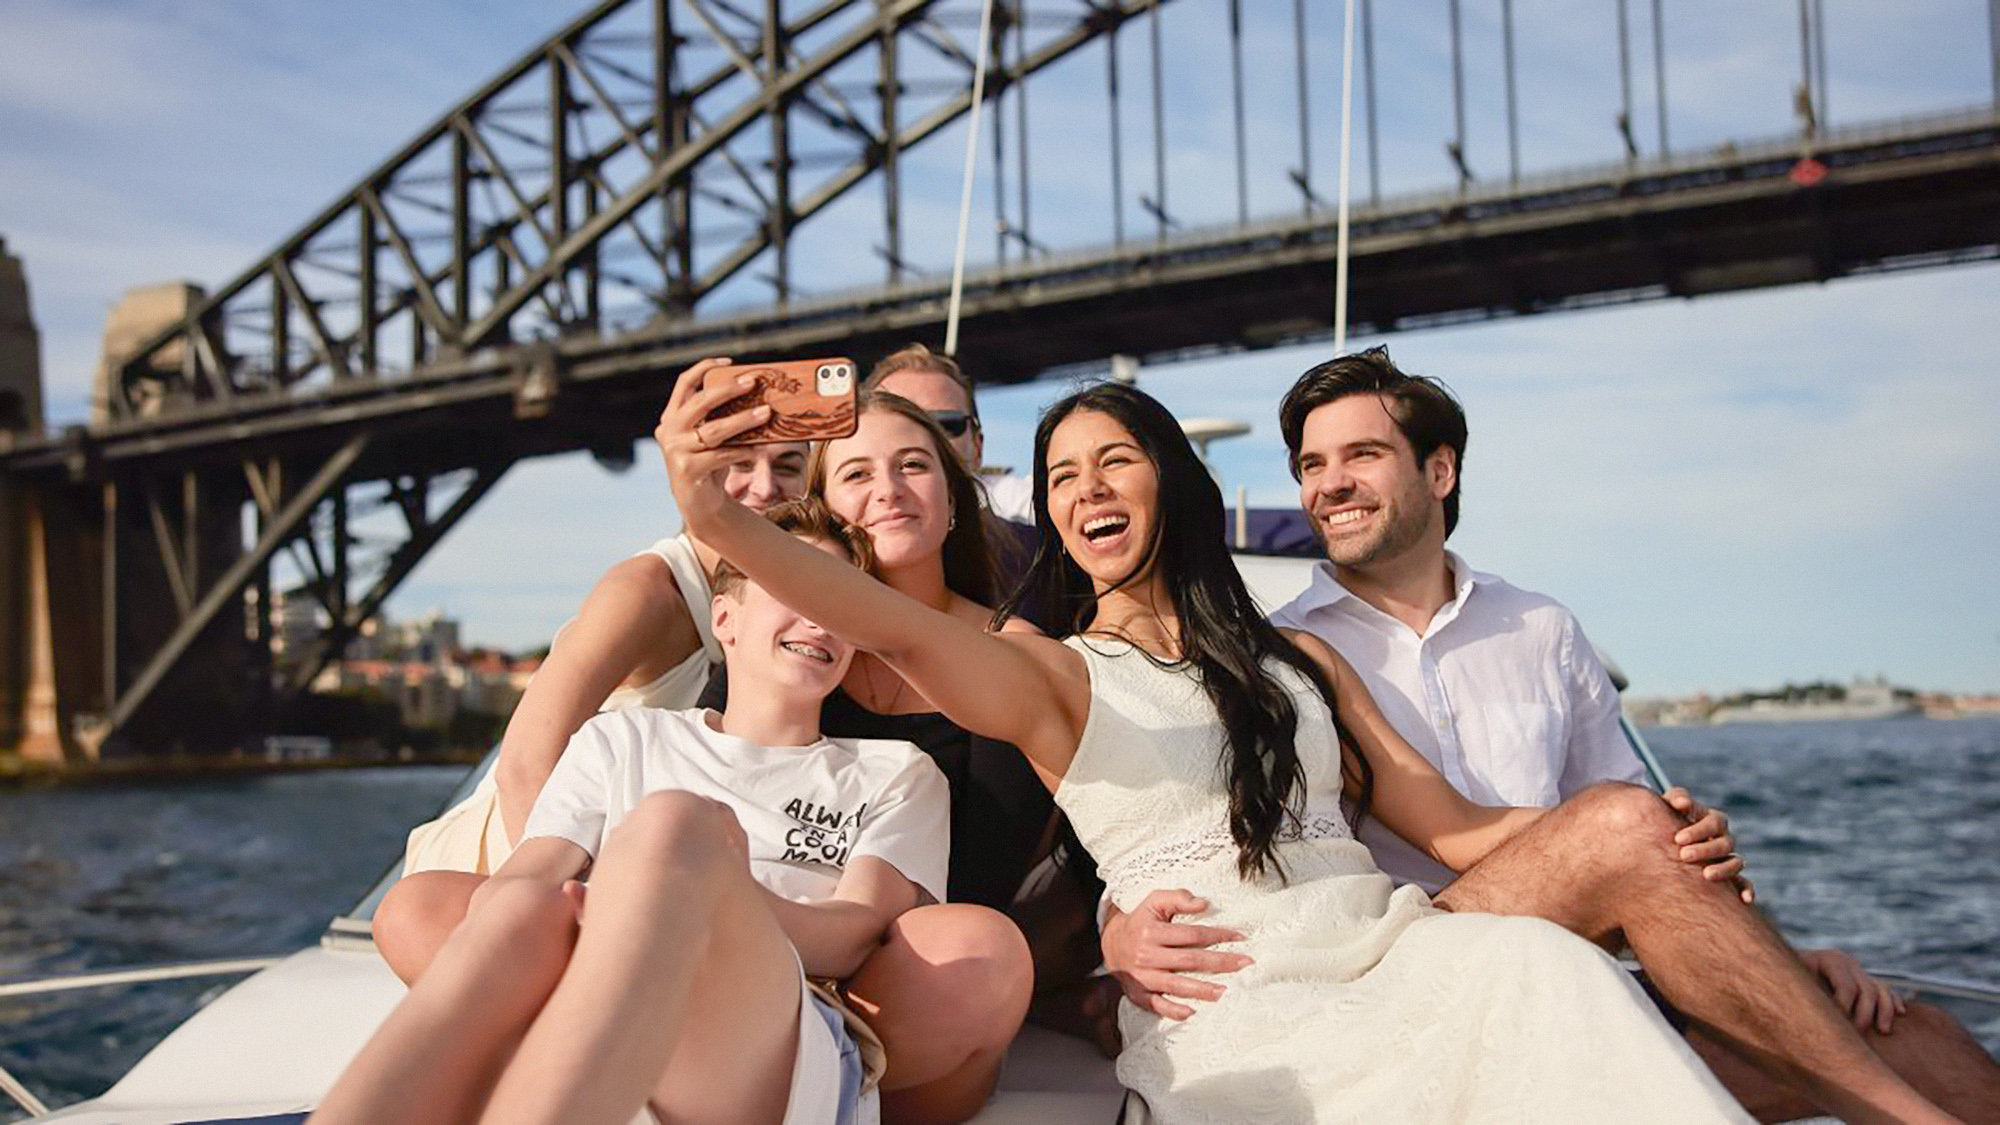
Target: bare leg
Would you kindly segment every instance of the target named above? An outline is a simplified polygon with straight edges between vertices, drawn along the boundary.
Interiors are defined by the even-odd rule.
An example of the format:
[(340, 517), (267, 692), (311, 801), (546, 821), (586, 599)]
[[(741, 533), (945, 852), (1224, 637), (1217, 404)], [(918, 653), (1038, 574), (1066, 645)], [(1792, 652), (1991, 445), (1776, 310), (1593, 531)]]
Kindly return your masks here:
[(311, 1118), (310, 1125), (372, 1125), (393, 1122), (459, 1123), (475, 1121), (500, 1073), (566, 967), (577, 929), (573, 910), (556, 888), (519, 881), (499, 888), (440, 952), (418, 986), (402, 1001), (350, 1065)]
[(1808, 1091), (1813, 1099), (1853, 1123), (1950, 1121), (1872, 1053), (1798, 960), (1760, 916), (1736, 899), (1735, 888), (1707, 880), (1680, 860), (1672, 836), (1683, 825), (1677, 814), (1648, 790), (1609, 783), (1585, 791), (1500, 847), (1438, 895), (1438, 904), (1452, 910), (1541, 916), (1596, 942), (1614, 943), (1623, 938), (1670, 1001), (1772, 1076)]
[(1102, 948), (1094, 917), (1096, 901), (1068, 871), (1059, 869), (1055, 877), (1029, 897), (1012, 905), (1009, 912), (1028, 938), (1035, 972), (1034, 991), (1026, 1022), (1092, 1043), (1107, 1059), (1115, 1059), (1123, 1046), (1116, 1017), (1123, 991), (1114, 977), (1092, 975), (1102, 963)]
[[(1916, 1089), (1950, 1113), (1968, 1122), (2000, 1122), (2000, 1066), (1949, 1012), (1913, 1001), (1887, 1036), (1871, 1029), (1862, 1035), (1869, 1048)], [(1691, 1045), (1728, 1089), (1761, 1122), (1783, 1122), (1821, 1115), (1826, 1111), (1797, 1088), (1782, 1083), (1755, 1069), (1721, 1042), (1696, 1030), (1688, 1036)]]
[[(883, 1082), (883, 1113), (890, 1125), (951, 1125), (974, 1116), (992, 1093), (1008, 1045), (1019, 1028), (1034, 974), (1027, 947), (1014, 923), (997, 912), (967, 904), (924, 907), (906, 914), (893, 925), (883, 948), (870, 957), (850, 983), (850, 996), (886, 1046), (891, 1063)], [(406, 982), (416, 979), (464, 915), (467, 903), (485, 877), (453, 872), (427, 872), (399, 881), (377, 911), (376, 942), (391, 966)]]
[(721, 806), (683, 792), (650, 795), (611, 836), (596, 868), (584, 926), (578, 932), (573, 901), (558, 887), (511, 878), (493, 886), (437, 954), (409, 996), (351, 1065), (314, 1119), (314, 1125), (487, 1122), (493, 1125), (624, 1125), (648, 1101), (676, 1123), (776, 1123), (784, 1113), (797, 1046), (801, 992), (795, 955), (747, 870)]
[(1123, 994), (1117, 979), (1109, 975), (1088, 978), (1053, 989), (1038, 991), (1031, 1007), (1029, 1020), (1037, 1025), (1090, 1043), (1107, 1059), (1116, 1059), (1122, 1049), (1122, 1034), (1117, 1021), (1118, 1006)]
[(680, 1123), (774, 1123), (780, 1121), (789, 1096), (802, 987), (792, 946), (768, 910), (739, 851), (728, 842), (727, 808), (684, 792), (666, 791), (650, 794), (610, 836), (592, 876), (584, 922), (570, 966), (502, 1076), (483, 1122), (492, 1125), (626, 1125), (639, 1105), (650, 1101), (664, 1118)]
[(378, 950), (399, 978), (408, 984), (416, 980), (466, 915), (473, 894), (488, 877), (453, 871), (428, 871), (407, 876), (392, 886), (377, 910), (371, 928)]
[(848, 982), (848, 996), (883, 1041), (889, 1062), (882, 1084), (882, 1118), (891, 1125), (951, 1125), (976, 1115), (993, 1090), (1007, 1046), (1020, 1027), (1034, 983), (1028, 945), (1012, 921), (990, 909), (962, 903), (923, 907), (903, 914), (891, 927), (885, 943)]

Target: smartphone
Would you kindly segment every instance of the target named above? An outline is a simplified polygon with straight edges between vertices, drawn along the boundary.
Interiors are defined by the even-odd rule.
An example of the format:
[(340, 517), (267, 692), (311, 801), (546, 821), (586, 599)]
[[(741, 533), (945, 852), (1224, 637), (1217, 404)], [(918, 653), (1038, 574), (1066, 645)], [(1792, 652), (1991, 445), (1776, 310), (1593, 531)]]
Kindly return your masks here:
[(735, 445), (818, 440), (848, 436), (856, 432), (857, 371), (852, 359), (831, 358), (728, 365), (711, 369), (704, 376), (704, 380), (732, 380), (748, 374), (756, 380), (754, 388), (710, 412), (709, 419), (727, 416), (765, 403), (773, 407), (770, 421), (728, 439), (724, 444)]

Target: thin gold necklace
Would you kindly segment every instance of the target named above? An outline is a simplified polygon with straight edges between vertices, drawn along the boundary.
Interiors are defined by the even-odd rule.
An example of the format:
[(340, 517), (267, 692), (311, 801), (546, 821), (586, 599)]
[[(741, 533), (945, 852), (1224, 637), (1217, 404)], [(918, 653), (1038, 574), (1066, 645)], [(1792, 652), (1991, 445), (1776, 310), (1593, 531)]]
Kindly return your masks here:
[[(867, 685), (871, 705), (868, 709), (878, 714), (896, 714), (895, 708), (902, 698), (907, 682), (900, 674), (889, 668), (880, 659), (870, 654), (864, 667), (863, 678)], [(886, 701), (877, 706), (874, 701), (882, 692), (875, 672), (878, 667), (890, 674), (896, 681), (895, 688)]]

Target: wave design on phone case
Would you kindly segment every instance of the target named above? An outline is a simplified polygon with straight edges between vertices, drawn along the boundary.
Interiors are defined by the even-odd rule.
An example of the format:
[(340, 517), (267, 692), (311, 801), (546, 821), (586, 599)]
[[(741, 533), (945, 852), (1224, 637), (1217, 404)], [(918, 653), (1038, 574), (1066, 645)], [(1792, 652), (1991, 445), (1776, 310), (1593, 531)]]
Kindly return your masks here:
[[(775, 414), (771, 421), (728, 439), (730, 444), (757, 444), (781, 441), (818, 440), (851, 434), (856, 427), (854, 401), (850, 398), (834, 400), (832, 407), (824, 409), (809, 408)], [(767, 401), (773, 392), (789, 397), (815, 397), (801, 380), (786, 372), (770, 368), (750, 372), (757, 382), (752, 389), (714, 409), (707, 417), (713, 419), (735, 414)]]
[(855, 411), (853, 402), (844, 400), (834, 409), (825, 411), (810, 410), (791, 415), (778, 415), (769, 423), (754, 429), (751, 433), (763, 440), (816, 440), (851, 434), (855, 427)]

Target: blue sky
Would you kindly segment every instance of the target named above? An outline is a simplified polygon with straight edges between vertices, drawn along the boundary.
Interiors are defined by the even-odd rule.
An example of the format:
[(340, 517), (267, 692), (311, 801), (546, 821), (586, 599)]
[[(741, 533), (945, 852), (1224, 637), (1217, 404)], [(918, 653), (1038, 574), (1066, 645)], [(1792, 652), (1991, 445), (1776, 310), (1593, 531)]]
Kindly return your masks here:
[[(2000, 303), (2000, 267), (1988, 265), (1426, 331), (1387, 340), (1405, 367), (1445, 378), (1465, 399), (1472, 421), (1464, 522), (1453, 543), (1477, 565), (1565, 599), (1647, 695), (1879, 672), (1916, 687), (2000, 690), (2000, 511), (1987, 492), (2000, 473), (2000, 349), (1990, 323)], [(573, 11), (497, 2), (469, 21), (454, 6), (185, 4), (12, 0), (0, 53), (0, 234), (29, 270), (52, 422), (82, 417), (104, 316), (123, 289), (169, 278), (224, 282)], [(677, 524), (656, 460), (645, 455), (631, 472), (613, 476), (580, 456), (521, 465), (417, 571), (390, 605), (402, 617), (439, 607), (464, 620), (470, 638), (518, 648), (542, 644), (606, 565)], [(1880, 4), (1827, 0), (1831, 114), (1834, 125), (1985, 104), (1993, 100), (1985, 3), (1972, 0)], [(1789, 0), (1673, 0), (1667, 4), (1670, 139), (1679, 150), (1787, 132), (1798, 69), (1797, 5)], [(1531, 173), (1618, 158), (1615, 6), (1595, 0), (1522, 0), (1517, 5), (1523, 169)], [(1231, 220), (1236, 206), (1227, 97), (1178, 75), (1227, 71), (1214, 43), (1225, 7), (1217, 0), (1177, 0), (1166, 7), (1169, 208), (1188, 226)], [(1384, 188), (1389, 193), (1450, 187), (1442, 141), (1452, 132), (1445, 4), (1377, 4)], [(1256, 432), (1216, 447), (1218, 469), (1262, 505), (1294, 502), (1272, 416), (1277, 395), (1326, 349), (1308, 347), (1147, 369), (1142, 382), (1183, 415), (1243, 417)], [(1075, 123), (1033, 137), (1037, 236), (1062, 248), (1109, 241), (1103, 162), (1102, 55), (1091, 54), (1041, 79), (1031, 111)], [(1252, 216), (1298, 205), (1282, 172), (1298, 162), (1289, 3), (1247, 2)], [(1484, 178), (1507, 170), (1496, 1), (1466, 8), (1469, 159)], [(908, 246), (927, 269), (948, 267), (963, 133), (947, 132), (915, 155)], [(1329, 195), (1337, 157), (1338, 5), (1311, 4), (1313, 175)], [(1128, 231), (1143, 220), (1129, 196), (1152, 189), (1143, 31), (1126, 34)], [(1020, 464), (1036, 409), (1065, 388), (1044, 382), (987, 396), (989, 458)], [(1648, 149), (1656, 137), (1646, 4), (1634, 3), (1636, 132)], [(845, 264), (811, 283), (826, 289), (871, 277), (880, 266), (829, 222), (820, 258)], [(974, 263), (990, 254), (991, 234), (972, 239)]]

